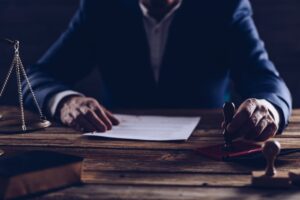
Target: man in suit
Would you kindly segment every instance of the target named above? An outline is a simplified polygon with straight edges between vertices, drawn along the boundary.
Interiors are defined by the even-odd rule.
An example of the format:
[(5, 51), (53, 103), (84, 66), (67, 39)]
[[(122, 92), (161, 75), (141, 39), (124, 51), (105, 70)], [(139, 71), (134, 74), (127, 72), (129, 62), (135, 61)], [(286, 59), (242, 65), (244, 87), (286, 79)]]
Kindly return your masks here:
[[(103, 105), (94, 99), (72, 90), (72, 85), (91, 71), (94, 67), (98, 67), (102, 75), (109, 99), (110, 107), (115, 108), (220, 108), (224, 102), (224, 97), (228, 90), (229, 79), (233, 80), (237, 93), (245, 100), (238, 109), (232, 122), (226, 127), (233, 137), (243, 137), (253, 140), (266, 140), (284, 129), (288, 122), (292, 107), (290, 93), (284, 82), (270, 60), (253, 22), (251, 5), (248, 0), (207, 0), (203, 1), (189, 0), (111, 0), (107, 1), (89, 0), (83, 0), (78, 11), (72, 20), (67, 30), (38, 62), (27, 70), (39, 102), (44, 110), (51, 116), (55, 116), (64, 124), (81, 131), (107, 131), (120, 122)], [(24, 93), (25, 102), (29, 105), (32, 100), (26, 87)]]

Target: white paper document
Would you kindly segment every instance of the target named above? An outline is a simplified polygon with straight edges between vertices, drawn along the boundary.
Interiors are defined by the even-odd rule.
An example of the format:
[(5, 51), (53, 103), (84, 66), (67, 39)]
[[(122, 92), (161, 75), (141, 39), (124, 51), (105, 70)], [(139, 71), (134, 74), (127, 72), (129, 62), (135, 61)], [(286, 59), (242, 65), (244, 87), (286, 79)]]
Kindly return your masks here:
[(83, 135), (88, 136), (101, 137), (122, 139), (136, 140), (163, 141), (187, 140), (200, 121), (200, 117), (175, 117), (153, 116), (145, 116), (123, 115), (115, 115), (120, 121), (120, 125), (112, 127), (113, 129), (104, 133), (87, 133)]

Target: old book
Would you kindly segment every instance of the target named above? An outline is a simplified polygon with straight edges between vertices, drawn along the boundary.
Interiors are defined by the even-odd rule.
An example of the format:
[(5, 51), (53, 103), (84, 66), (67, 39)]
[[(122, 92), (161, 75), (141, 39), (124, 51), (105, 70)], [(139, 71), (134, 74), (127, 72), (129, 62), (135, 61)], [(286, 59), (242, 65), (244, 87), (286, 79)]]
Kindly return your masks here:
[(10, 157), (0, 157), (0, 199), (9, 199), (47, 191), (64, 187), (81, 182), (81, 178), (82, 158), (78, 157), (54, 152), (38, 151), (32, 151)]

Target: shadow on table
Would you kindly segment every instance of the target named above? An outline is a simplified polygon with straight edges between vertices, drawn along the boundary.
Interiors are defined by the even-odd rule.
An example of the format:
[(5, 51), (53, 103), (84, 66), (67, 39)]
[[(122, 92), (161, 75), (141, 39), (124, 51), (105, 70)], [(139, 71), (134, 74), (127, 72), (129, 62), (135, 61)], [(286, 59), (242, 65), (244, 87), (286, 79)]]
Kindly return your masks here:
[[(230, 162), (234, 162), (243, 165), (245, 165), (254, 169), (263, 169), (266, 167), (266, 163), (267, 164), (263, 154), (260, 151), (259, 153), (255, 153), (250, 155), (239, 157), (231, 158), (225, 161)], [(286, 159), (286, 158), (291, 156), (292, 155), (299, 155), (300, 149), (283, 149), (280, 154), (276, 160), (276, 167), (281, 167), (289, 165), (298, 161), (295, 160), (293, 159)]]

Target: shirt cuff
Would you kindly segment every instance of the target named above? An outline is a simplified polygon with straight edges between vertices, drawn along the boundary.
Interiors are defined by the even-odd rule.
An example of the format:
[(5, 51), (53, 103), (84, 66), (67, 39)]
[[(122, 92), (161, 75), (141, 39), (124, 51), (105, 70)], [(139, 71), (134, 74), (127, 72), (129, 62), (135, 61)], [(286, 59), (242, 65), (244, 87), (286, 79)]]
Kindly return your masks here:
[(77, 95), (84, 96), (84, 95), (78, 92), (70, 90), (65, 90), (67, 91), (60, 92), (56, 94), (49, 100), (48, 107), (48, 113), (52, 116), (50, 117), (54, 117), (58, 106), (62, 99), (63, 99), (68, 96), (75, 95)]
[(279, 126), (280, 124), (280, 116), (278, 111), (273, 104), (266, 100), (262, 100), (262, 101), (271, 113), (273, 115), (275, 123)]

